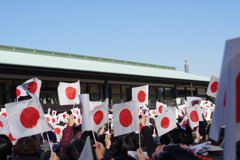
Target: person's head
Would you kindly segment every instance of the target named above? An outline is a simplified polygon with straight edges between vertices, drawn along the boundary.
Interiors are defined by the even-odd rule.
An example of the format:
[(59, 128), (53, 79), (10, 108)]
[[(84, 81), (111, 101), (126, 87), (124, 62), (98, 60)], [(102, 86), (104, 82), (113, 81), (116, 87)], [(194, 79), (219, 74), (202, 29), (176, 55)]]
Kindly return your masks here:
[(63, 147), (63, 151), (62, 160), (78, 160), (79, 156), (79, 154), (76, 148), (75, 149), (71, 143), (65, 143)]
[[(49, 137), (50, 142), (51, 142), (55, 143), (57, 140), (56, 134), (52, 131), (48, 131), (43, 133), (43, 137), (45, 141), (48, 141), (48, 138)], [(47, 134), (48, 136), (47, 138)], [(41, 138), (42, 138), (42, 137), (41, 136)]]
[(137, 150), (138, 146), (139, 148), (138, 135), (134, 133), (129, 133), (131, 134), (128, 134), (121, 136), (118, 137), (117, 148), (118, 155), (122, 154), (126, 154), (128, 150), (129, 151), (131, 151), (135, 150), (133, 151)]
[(84, 147), (84, 143), (85, 144), (83, 140), (79, 139), (75, 140), (72, 142), (73, 149), (74, 147), (75, 152), (78, 156), (79, 157), (80, 156), (82, 151)]
[(38, 146), (38, 145), (36, 141), (30, 137), (25, 137), (18, 139), (18, 140), (14, 148), (15, 148), (15, 153), (20, 156), (38, 156), (38, 151), (39, 153)]
[(176, 144), (178, 143), (182, 143), (188, 145), (190, 145), (193, 141), (193, 140), (185, 130), (181, 129), (175, 129), (177, 130), (173, 130), (171, 134), (172, 142)]
[(171, 141), (171, 140), (168, 134), (168, 133), (164, 134), (163, 134), (160, 139), (160, 143), (163, 144), (167, 145), (172, 142)]
[(8, 137), (6, 135), (0, 134), (0, 158), (1, 160), (5, 160), (9, 159), (10, 154), (11, 156), (12, 150), (12, 143)]

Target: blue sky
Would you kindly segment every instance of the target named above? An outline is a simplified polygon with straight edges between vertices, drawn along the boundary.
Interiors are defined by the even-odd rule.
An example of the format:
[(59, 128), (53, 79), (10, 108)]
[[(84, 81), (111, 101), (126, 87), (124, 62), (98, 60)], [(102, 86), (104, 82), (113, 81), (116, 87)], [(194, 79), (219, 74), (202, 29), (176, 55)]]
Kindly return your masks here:
[(225, 41), (229, 39), (240, 37), (240, 10), (239, 12), (240, 1), (236, 0), (229, 1), (209, 0), (184, 0), (180, 1), (176, 0), (77, 0), (73, 1), (49, 0), (34, 1), (30, 0), (6, 0), (0, 2), (0, 44), (14, 46), (56, 51), (86, 55), (147, 63), (177, 67), (177, 70), (184, 71), (184, 60), (188, 60), (190, 67), (190, 73), (209, 77), (214, 75), (219, 77), (224, 49)]

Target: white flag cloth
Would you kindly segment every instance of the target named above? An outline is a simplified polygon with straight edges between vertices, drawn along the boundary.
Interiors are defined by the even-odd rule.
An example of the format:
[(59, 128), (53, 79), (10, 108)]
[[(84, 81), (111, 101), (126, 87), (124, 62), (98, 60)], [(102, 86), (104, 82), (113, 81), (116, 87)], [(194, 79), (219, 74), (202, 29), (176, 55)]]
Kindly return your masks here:
[(3, 116), (0, 116), (0, 134), (3, 134), (8, 136), (9, 134), (8, 123), (7, 119)]
[(114, 132), (114, 136), (117, 136), (137, 131), (139, 128), (139, 124), (138, 109), (137, 102), (135, 101), (129, 101), (131, 102), (127, 102), (119, 104), (114, 104), (113, 107), (113, 114)]
[(238, 51), (238, 54), (229, 61), (228, 66), (228, 78), (227, 82), (228, 82), (227, 86), (226, 115), (226, 121), (225, 136), (224, 155), (224, 159), (232, 160), (230, 159), (236, 159), (236, 144), (240, 139), (240, 37), (238, 40), (238, 47), (236, 51)]
[(87, 139), (86, 139), (84, 147), (78, 160), (93, 160), (92, 147), (90, 142), (90, 138), (88, 136)]
[(195, 107), (190, 107), (186, 108), (187, 115), (189, 120), (190, 125), (192, 129), (195, 127), (199, 126), (199, 121), (203, 121), (201, 113), (199, 106), (193, 106)]
[(99, 101), (89, 101), (89, 110), (91, 111), (101, 105), (103, 102)]
[(138, 103), (138, 107), (142, 107), (146, 105), (148, 105), (148, 95), (149, 85), (143, 85), (145, 86), (136, 87), (132, 88), (132, 101), (137, 101)]
[(175, 107), (163, 107), (162, 112), (162, 113), (171, 112), (174, 116), (176, 121), (176, 118), (178, 118), (177, 115), (177, 108)]
[[(129, 151), (127, 152), (128, 154), (129, 155), (136, 159), (137, 160), (136, 153), (137, 155), (137, 151)], [(143, 153), (145, 156), (145, 160), (150, 160), (149, 156), (148, 156), (147, 152), (143, 152)]]
[(156, 102), (156, 115), (161, 115), (162, 113), (162, 108), (167, 107), (167, 105), (165, 104), (160, 102)]
[(49, 122), (53, 125), (57, 124), (57, 116), (55, 115), (53, 116), (51, 116), (51, 121)]
[(74, 108), (72, 109), (71, 110), (72, 114), (75, 116), (81, 115), (80, 110), (79, 108)]
[(189, 117), (185, 116), (180, 123), (181, 124), (179, 124), (182, 129), (186, 130), (186, 126), (188, 122), (188, 118)]
[(20, 97), (24, 96), (27, 96), (28, 95), (26, 91), (23, 89), (21, 85), (20, 85), (16, 87), (16, 95), (17, 101)]
[(42, 81), (35, 77), (26, 81), (21, 85), (24, 90), (32, 97), (35, 96), (39, 98), (40, 94), (40, 92)]
[(207, 144), (212, 142), (209, 141), (207, 142), (206, 142), (196, 145), (192, 146), (188, 148), (187, 149), (187, 150), (193, 152), (191, 153), (195, 154)]
[(92, 130), (91, 126), (89, 125), (90, 119), (89, 103), (89, 94), (82, 94), (78, 97), (80, 97), (81, 104), (82, 116), (82, 130), (88, 131)]
[(187, 97), (187, 107), (192, 107), (196, 105), (200, 104), (200, 103), (202, 99), (203, 98), (197, 97)]
[(74, 83), (71, 83), (59, 82), (58, 88), (57, 91), (58, 89), (58, 93), (59, 101), (60, 105), (71, 105), (78, 104), (80, 103), (78, 95), (79, 97), (80, 93), (80, 82), (78, 81)]
[(50, 115), (51, 111), (51, 108), (48, 108), (48, 110), (47, 114)]
[(31, 99), (18, 102), (10, 103), (5, 104), (6, 109), (8, 116), (8, 122), (10, 131), (15, 138), (20, 138), (22, 137), (34, 135), (43, 132), (50, 130), (48, 128), (47, 122), (45, 119), (44, 113), (43, 112), (42, 107), (38, 99), (33, 98)]
[(227, 87), (228, 83), (228, 76), (229, 70), (228, 63), (229, 63), (231, 59), (235, 58), (236, 55), (240, 53), (240, 38), (235, 39), (229, 40), (226, 43), (225, 48), (224, 55), (222, 63), (221, 71), (218, 88), (218, 91), (215, 102), (215, 106), (216, 106), (214, 111), (209, 136), (210, 138), (216, 141), (218, 141), (219, 137), (219, 132), (221, 127), (225, 125), (225, 116), (227, 101), (227, 95), (228, 91)]
[(7, 118), (7, 113), (3, 111), (1, 111), (0, 114), (2, 116), (6, 118)]
[(210, 80), (206, 94), (208, 95), (216, 98), (218, 86), (219, 80), (220, 79), (214, 76), (211, 76), (211, 80)]
[(108, 122), (108, 100), (109, 102), (108, 97), (100, 106), (96, 108), (91, 111), (90, 112), (90, 123), (93, 131), (97, 132), (101, 127), (103, 127), (104, 124)]
[(168, 111), (169, 112), (163, 112), (162, 114), (155, 118), (155, 124), (158, 132), (158, 136), (160, 136), (172, 130), (177, 127), (176, 124), (176, 120), (175, 116), (172, 112)]

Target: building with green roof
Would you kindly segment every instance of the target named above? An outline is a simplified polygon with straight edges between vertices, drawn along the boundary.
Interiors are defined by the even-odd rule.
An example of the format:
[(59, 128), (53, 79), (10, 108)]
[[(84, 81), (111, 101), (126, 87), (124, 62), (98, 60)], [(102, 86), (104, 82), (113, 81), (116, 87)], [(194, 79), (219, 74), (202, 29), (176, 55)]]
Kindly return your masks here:
[(74, 54), (18, 47), (0, 45), (0, 105), (3, 107), (5, 103), (16, 101), (16, 87), (28, 79), (36, 77), (42, 80), (42, 86), (40, 94), (40, 100), (45, 110), (48, 107), (54, 108), (60, 110), (71, 106), (60, 106), (58, 103), (57, 87), (59, 82), (75, 82), (80, 79), (81, 89), (81, 93), (90, 93), (90, 101), (96, 101), (103, 100), (108, 97), (111, 105), (117, 103), (125, 102), (131, 100), (131, 88), (134, 87), (149, 84), (149, 107), (154, 108), (157, 101), (165, 103), (169, 105), (176, 105), (174, 99), (179, 98), (184, 99), (188, 96), (196, 96), (206, 98), (206, 91), (210, 78), (196, 75), (179, 71), (174, 67), (157, 65), (112, 59)]

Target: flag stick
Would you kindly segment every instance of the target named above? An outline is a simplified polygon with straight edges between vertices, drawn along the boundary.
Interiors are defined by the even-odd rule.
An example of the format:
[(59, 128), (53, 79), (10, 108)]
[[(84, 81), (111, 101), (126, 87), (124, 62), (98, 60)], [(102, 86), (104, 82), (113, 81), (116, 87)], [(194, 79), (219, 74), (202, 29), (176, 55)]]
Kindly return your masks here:
[(96, 139), (95, 135), (93, 131), (93, 126), (92, 128), (91, 122), (90, 124), (92, 131), (93, 136), (95, 144), (96, 144)]
[(52, 149), (51, 144), (50, 146), (50, 141), (49, 137), (48, 132), (46, 132), (48, 141), (49, 142), (49, 146), (52, 153), (53, 152)]

